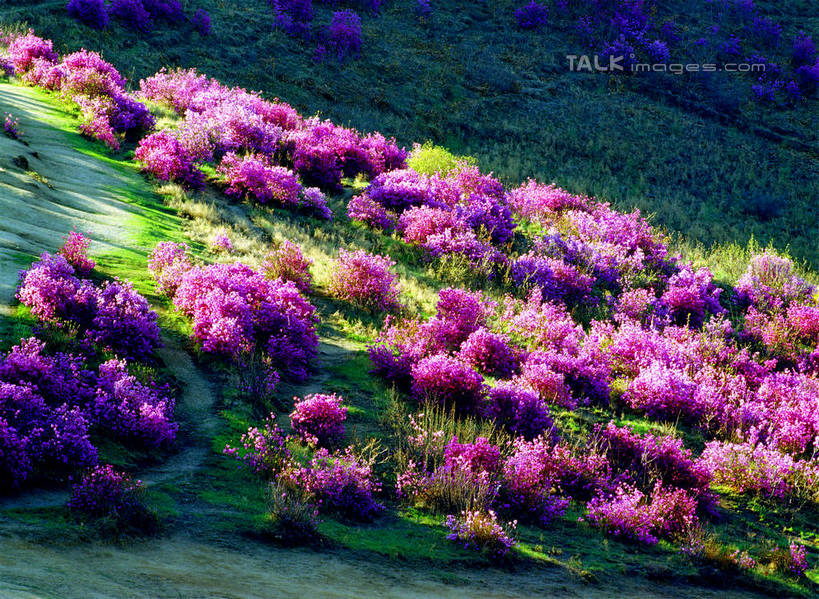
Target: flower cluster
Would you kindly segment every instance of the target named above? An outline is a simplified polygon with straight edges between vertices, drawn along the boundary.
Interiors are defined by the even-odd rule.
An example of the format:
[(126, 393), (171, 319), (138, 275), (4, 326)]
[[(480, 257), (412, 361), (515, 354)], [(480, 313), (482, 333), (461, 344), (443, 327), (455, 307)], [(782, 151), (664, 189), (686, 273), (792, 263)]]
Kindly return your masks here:
[(128, 475), (116, 470), (110, 465), (103, 465), (95, 468), (84, 474), (78, 483), (73, 486), (72, 495), (67, 506), (73, 511), (94, 517), (110, 517), (119, 518), (134, 510), (140, 500), (140, 494), (143, 488), (141, 481), (133, 481)]
[(21, 136), (18, 119), (14, 117), (9, 113), (5, 113), (4, 126), (4, 131), (6, 135), (12, 139), (19, 140)]
[(354, 303), (368, 309), (389, 312), (396, 310), (399, 306), (398, 297), (401, 290), (396, 276), (391, 270), (395, 263), (386, 256), (369, 254), (363, 250), (349, 251), (342, 249), (331, 273), (328, 290), (335, 298)]
[(202, 172), (195, 164), (192, 156), (179, 140), (168, 132), (163, 130), (144, 137), (135, 150), (134, 159), (141, 163), (144, 171), (163, 181), (176, 181), (189, 188), (200, 188), (205, 180)]
[(318, 347), (315, 308), (302, 297), (295, 283), (281, 279), (271, 280), (244, 264), (215, 264), (204, 267), (191, 267), (182, 248), (171, 244), (157, 246), (150, 258), (151, 269), (157, 281), (157, 286), (171, 294), (175, 308), (193, 319), (193, 339), (199, 343), (204, 351), (237, 359), (259, 350), (287, 374), (297, 380), (307, 380)]
[(330, 395), (322, 394), (311, 394), (296, 402), (294, 411), (290, 415), (291, 424), (294, 430), (306, 442), (310, 442), (316, 445), (330, 448), (340, 445), (344, 438), (345, 432), (344, 424), (347, 414), (347, 407), (342, 405), (342, 398), (334, 394)]
[(90, 244), (90, 239), (86, 237), (81, 233), (72, 230), (68, 235), (63, 237), (64, 241), (63, 246), (59, 249), (57, 253), (66, 259), (67, 262), (80, 274), (87, 275), (95, 268), (95, 262), (88, 257), (88, 248)]
[(466, 548), (476, 550), (484, 554), (492, 561), (501, 561), (508, 558), (510, 552), (516, 544), (513, 536), (516, 522), (510, 522), (504, 526), (498, 521), (496, 513), (491, 510), (485, 513), (478, 511), (467, 511), (461, 513), (459, 517), (449, 515), (446, 520), (446, 525), (451, 531), (446, 538), (462, 545)]
[(27, 270), (21, 272), (21, 281), (17, 296), (20, 301), (31, 309), (34, 316), (43, 321), (69, 330), (79, 339), (94, 343), (124, 357), (148, 358), (160, 344), (160, 333), (156, 322), (157, 316), (143, 296), (135, 291), (131, 283), (118, 280), (106, 281), (99, 286), (86, 279), (75, 277), (75, 270), (62, 255), (45, 254)]
[[(155, 123), (154, 118), (143, 104), (137, 101), (125, 91), (125, 81), (111, 64), (103, 60), (98, 53), (82, 50), (66, 56), (60, 61), (51, 41), (41, 39), (31, 32), (12, 40), (9, 46), (9, 54), (17, 74), (28, 84), (59, 92), (64, 97), (78, 106), (82, 115), (80, 130), (88, 136), (102, 141), (114, 149), (119, 149), (121, 135), (135, 135), (152, 129)], [(123, 2), (132, 1), (138, 4), (139, 0), (119, 0)]]
[(285, 239), (267, 254), (260, 268), (262, 273), (269, 279), (281, 279), (285, 281), (292, 281), (302, 293), (309, 293), (312, 281), (312, 276), (309, 269), (312, 261), (304, 256), (299, 246)]

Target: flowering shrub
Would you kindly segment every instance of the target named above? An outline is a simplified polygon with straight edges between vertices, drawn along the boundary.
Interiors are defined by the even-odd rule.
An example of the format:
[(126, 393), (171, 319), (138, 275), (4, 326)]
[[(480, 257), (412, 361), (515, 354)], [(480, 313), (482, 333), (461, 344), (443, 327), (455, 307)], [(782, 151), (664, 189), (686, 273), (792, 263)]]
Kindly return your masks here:
[(261, 266), (261, 272), (269, 279), (281, 279), (285, 281), (292, 281), (302, 293), (310, 293), (312, 278), (309, 270), (312, 260), (304, 257), (299, 246), (289, 241), (285, 240), (267, 254)]
[(548, 11), (547, 7), (532, 0), (529, 4), (523, 6), (516, 10), (514, 14), (519, 27), (522, 29), (539, 29), (545, 26), (548, 20)]
[(240, 461), (246, 467), (258, 475), (272, 480), (291, 466), (291, 455), (287, 445), (287, 438), (275, 422), (275, 413), (271, 413), (269, 417), (264, 421), (262, 428), (252, 427), (241, 437), (241, 448), (235, 448), (228, 445), (224, 448), (223, 453)]
[(88, 248), (91, 240), (80, 233), (73, 231), (63, 237), (64, 243), (57, 253), (65, 258), (68, 263), (80, 274), (87, 274), (91, 272), (95, 266), (95, 262), (88, 257)]
[(158, 179), (165, 181), (176, 181), (190, 188), (198, 188), (202, 186), (204, 181), (204, 175), (195, 165), (192, 157), (178, 139), (166, 131), (160, 131), (144, 137), (136, 148), (134, 156), (143, 166), (143, 170), (150, 173)]
[(317, 540), (321, 537), (318, 530), (319, 518), (318, 509), (314, 502), (311, 494), (305, 490), (291, 484), (287, 480), (280, 479), (271, 484), (270, 491), (270, 499), (268, 505), (269, 533), (278, 541), (287, 545), (298, 545)]
[(366, 195), (360, 195), (352, 198), (348, 204), (347, 214), (350, 219), (356, 220), (386, 232), (390, 231), (396, 227), (396, 217)]
[(554, 428), (554, 422), (550, 415), (550, 411), (548, 406), (535, 391), (512, 382), (504, 382), (490, 389), (487, 405), (484, 409), (484, 415), (501, 423), (508, 427), (511, 432), (522, 437), (527, 440), (531, 440), (545, 433), (547, 434)]
[(472, 332), (460, 347), (459, 355), (462, 360), (480, 372), (488, 374), (492, 374), (502, 377), (509, 377), (518, 367), (518, 361), (514, 349), (510, 346), (508, 337), (504, 335), (493, 333), (482, 327)]
[(202, 36), (209, 36), (212, 30), (210, 14), (205, 10), (199, 7), (191, 19), (191, 22), (195, 30)]
[[(215, 264), (205, 267), (194, 267), (183, 273), (173, 298), (175, 308), (193, 319), (193, 337), (205, 351), (224, 355), (235, 359), (257, 350), (267, 355), (289, 375), (297, 380), (307, 380), (311, 362), (315, 359), (318, 342), (315, 327), (316, 321), (315, 308), (301, 296), (295, 284), (288, 281), (267, 279), (260, 273), (243, 264)], [(161, 276), (167, 272), (160, 269)]]
[(516, 522), (510, 522), (505, 525), (499, 524), (496, 513), (490, 510), (486, 513), (478, 511), (463, 511), (459, 517), (449, 515), (446, 520), (446, 524), (451, 531), (447, 538), (452, 541), (462, 544), (465, 548), (476, 550), (484, 554), (492, 561), (501, 561), (509, 557), (509, 553), (517, 543), (513, 537)]
[(156, 282), (156, 289), (159, 294), (169, 297), (173, 297), (185, 273), (193, 268), (187, 253), (189, 249), (186, 244), (170, 242), (160, 242), (152, 251), (148, 258), (148, 268)]
[(356, 57), (360, 53), (361, 45), (361, 22), (360, 18), (356, 12), (351, 10), (338, 11), (333, 13), (332, 19), (327, 31), (327, 50), (335, 55), (339, 61), (348, 56)]
[(34, 61), (41, 61), (47, 64), (55, 64), (59, 57), (53, 48), (53, 43), (49, 40), (45, 40), (34, 35), (31, 30), (27, 35), (18, 37), (12, 40), (8, 47), (8, 53), (9, 57), (12, 62), (17, 73), (27, 73), (37, 63)]
[(153, 27), (151, 16), (145, 8), (143, 4), (142, 0), (112, 0), (109, 10), (109, 14), (113, 17), (121, 21), (126, 27), (143, 33), (147, 33), (151, 31)]
[(110, 464), (96, 467), (83, 476), (79, 482), (73, 486), (71, 498), (68, 503), (68, 507), (73, 511), (95, 517), (102, 517), (127, 518), (129, 514), (139, 508), (141, 503), (142, 482), (134, 481), (126, 474), (116, 471)]
[(601, 494), (595, 497), (587, 504), (588, 513), (583, 519), (593, 527), (603, 529), (605, 533), (613, 537), (636, 541), (651, 545), (656, 544), (658, 539), (652, 531), (653, 526), (652, 515), (647, 505), (644, 501), (645, 495), (636, 488), (620, 485), (613, 494)]
[(369, 254), (363, 250), (349, 251), (342, 249), (331, 273), (328, 288), (330, 294), (339, 299), (352, 302), (371, 310), (390, 312), (399, 307), (398, 297), (400, 290), (396, 275), (390, 271), (396, 263), (384, 256)]
[(95, 29), (102, 30), (108, 25), (109, 21), (108, 9), (103, 0), (69, 0), (67, 7), (68, 15)]
[(105, 282), (97, 288), (91, 281), (78, 279), (73, 268), (63, 256), (44, 253), (28, 270), (21, 273), (21, 282), (17, 297), (22, 303), (30, 307), (34, 316), (46, 322), (65, 327), (71, 326), (79, 338), (87, 340), (126, 357), (147, 358), (160, 344), (160, 333), (156, 321), (157, 316), (142, 296), (135, 291), (130, 283), (117, 280)]
[(413, 396), (420, 402), (430, 402), (449, 405), (467, 413), (476, 411), (481, 405), (487, 389), (483, 382), (482, 376), (460, 360), (443, 354), (437, 354), (422, 359), (411, 369)]
[(12, 139), (19, 140), (21, 136), (19, 128), (19, 123), (18, 119), (14, 117), (9, 113), (5, 113), (4, 126), (4, 131), (6, 135)]
[(224, 253), (228, 254), (233, 253), (234, 249), (233, 243), (231, 242), (230, 238), (224, 230), (223, 230), (216, 233), (212, 238), (209, 245), (210, 250), (215, 253)]
[(141, 383), (133, 375), (129, 374), (124, 361), (112, 360), (100, 365), (97, 391), (91, 407), (91, 414), (95, 421), (120, 438), (139, 442), (146, 446), (155, 446), (170, 445), (174, 440), (178, 427), (172, 420), (174, 401), (167, 393), (167, 389)]
[(332, 510), (344, 517), (359, 521), (371, 521), (384, 507), (373, 498), (373, 494), (380, 491), (380, 483), (373, 477), (372, 464), (359, 458), (348, 448), (345, 452), (332, 454), (324, 449), (319, 449), (306, 467), (287, 473), (287, 476), (299, 486), (313, 494), (321, 501), (322, 508)]
[(347, 414), (347, 407), (342, 405), (342, 397), (335, 395), (311, 394), (296, 402), (294, 411), (290, 415), (291, 423), (294, 431), (306, 442), (313, 443), (319, 446), (332, 448), (341, 444), (345, 434), (344, 424)]
[(805, 546), (792, 541), (789, 545), (789, 556), (788, 573), (795, 577), (802, 577), (808, 568), (808, 563), (806, 557), (806, 553)]

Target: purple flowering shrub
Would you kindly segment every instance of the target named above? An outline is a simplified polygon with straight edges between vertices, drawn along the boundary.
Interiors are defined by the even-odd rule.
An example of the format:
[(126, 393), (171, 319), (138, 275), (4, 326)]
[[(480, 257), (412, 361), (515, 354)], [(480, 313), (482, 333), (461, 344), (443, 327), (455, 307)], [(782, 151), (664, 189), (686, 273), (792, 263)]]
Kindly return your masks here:
[(152, 251), (148, 258), (148, 268), (155, 280), (157, 293), (169, 297), (173, 297), (182, 280), (183, 275), (194, 267), (193, 266), (187, 253), (189, 249), (186, 244), (170, 242), (160, 242)]
[(326, 52), (330, 52), (340, 61), (349, 56), (356, 58), (360, 53), (362, 40), (361, 29), (361, 19), (355, 11), (349, 10), (341, 10), (333, 13), (332, 19), (326, 33)]
[(88, 248), (90, 244), (90, 239), (79, 232), (73, 231), (63, 238), (64, 242), (57, 254), (63, 256), (70, 265), (80, 274), (89, 274), (95, 266), (95, 262), (88, 257)]
[(311, 289), (312, 277), (309, 269), (312, 261), (304, 256), (299, 246), (286, 239), (267, 254), (260, 268), (261, 272), (269, 279), (280, 279), (286, 281), (292, 281), (302, 293), (309, 293)]
[(136, 292), (130, 283), (117, 280), (106, 281), (100, 286), (94, 285), (91, 281), (77, 278), (74, 269), (61, 254), (55, 256), (45, 253), (27, 270), (21, 272), (21, 281), (17, 297), (22, 303), (30, 308), (35, 317), (47, 323), (71, 330), (78, 339), (86, 340), (125, 357), (148, 358), (160, 344), (160, 335), (156, 320), (157, 316), (143, 296)]
[(481, 375), (459, 359), (442, 354), (437, 354), (422, 359), (412, 367), (411, 373), (412, 381), (412, 394), (420, 402), (424, 403), (428, 402), (442, 404), (455, 407), (460, 411), (471, 413), (476, 412), (482, 404), (487, 390)]
[(485, 328), (481, 327), (470, 334), (460, 347), (459, 356), (462, 360), (480, 372), (487, 374), (492, 374), (504, 378), (508, 377), (519, 368), (519, 361), (516, 350), (510, 344), (509, 338), (505, 335), (494, 333)]
[(496, 513), (490, 510), (485, 513), (478, 511), (464, 511), (458, 517), (451, 515), (447, 516), (446, 523), (451, 532), (446, 536), (449, 540), (460, 544), (465, 548), (475, 550), (485, 555), (493, 562), (503, 561), (510, 557), (509, 553), (515, 548), (514, 531), (517, 522), (511, 522), (504, 525), (498, 521)]
[(203, 37), (210, 35), (212, 31), (212, 27), (210, 14), (205, 10), (199, 7), (191, 18), (191, 22), (195, 30)]
[[(316, 355), (318, 340), (315, 328), (316, 323), (315, 308), (302, 296), (294, 283), (280, 279), (270, 280), (260, 273), (243, 264), (215, 264), (205, 267), (193, 267), (182, 273), (173, 298), (174, 307), (193, 320), (193, 338), (205, 352), (219, 354), (236, 360), (258, 350), (268, 357), (289, 376), (297, 380), (306, 380)], [(167, 271), (159, 270), (162, 275)]]
[(277, 477), (292, 465), (291, 453), (287, 446), (287, 438), (275, 422), (276, 415), (273, 413), (263, 422), (262, 427), (251, 427), (240, 438), (241, 447), (232, 447), (227, 444), (222, 453), (239, 461), (256, 475), (271, 480)]
[(342, 405), (342, 398), (334, 394), (311, 394), (296, 402), (294, 410), (290, 415), (291, 424), (294, 431), (305, 441), (321, 447), (327, 447), (332, 448), (338, 446), (343, 442), (345, 434), (344, 424), (347, 414), (347, 407)]
[(487, 403), (483, 410), (485, 417), (492, 419), (499, 423), (504, 425), (513, 433), (527, 440), (531, 440), (539, 436), (550, 433), (555, 426), (547, 403), (541, 399), (538, 393), (524, 386), (511, 382), (503, 382), (490, 389)]
[(145, 507), (143, 500), (144, 488), (141, 481), (132, 479), (127, 474), (117, 471), (110, 465), (96, 467), (84, 474), (72, 488), (72, 495), (67, 504), (73, 513), (87, 517), (114, 519), (119, 527), (130, 526), (145, 530), (153, 530), (157, 517)]
[(121, 21), (126, 27), (142, 33), (149, 33), (153, 27), (153, 22), (150, 15), (143, 4), (143, 0), (112, 0), (109, 10), (109, 14), (113, 17)]
[(330, 294), (338, 299), (351, 302), (369, 310), (390, 312), (400, 308), (399, 300), (400, 286), (396, 276), (391, 269), (396, 263), (386, 256), (369, 254), (363, 250), (349, 251), (341, 249), (330, 276), (328, 290)]
[(67, 7), (68, 15), (95, 29), (102, 30), (108, 25), (109, 19), (108, 8), (103, 0), (69, 0)]
[(186, 187), (195, 189), (202, 187), (204, 180), (204, 175), (196, 166), (192, 157), (179, 140), (166, 131), (159, 131), (143, 138), (135, 150), (134, 158), (142, 164), (144, 171), (163, 181), (177, 181)]
[(350, 448), (344, 451), (331, 454), (325, 449), (319, 449), (310, 461), (308, 465), (288, 472), (286, 477), (315, 496), (321, 503), (322, 509), (327, 509), (351, 520), (365, 522), (373, 520), (385, 507), (373, 498), (381, 489), (381, 485), (373, 475), (372, 463), (357, 456)]
[(548, 23), (548, 10), (546, 6), (533, 0), (531, 2), (517, 9), (514, 14), (516, 20), (519, 27), (526, 30), (533, 29), (541, 29)]

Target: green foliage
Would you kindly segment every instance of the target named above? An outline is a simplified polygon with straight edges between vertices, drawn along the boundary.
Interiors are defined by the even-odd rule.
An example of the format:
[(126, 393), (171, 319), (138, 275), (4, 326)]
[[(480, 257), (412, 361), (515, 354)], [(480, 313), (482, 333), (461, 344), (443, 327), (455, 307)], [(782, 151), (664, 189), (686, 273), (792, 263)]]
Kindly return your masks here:
[(468, 156), (457, 156), (445, 148), (434, 144), (429, 140), (422, 145), (415, 147), (407, 161), (408, 166), (412, 169), (422, 174), (429, 175), (433, 175), (446, 176), (463, 164), (472, 165), (477, 164), (476, 158)]

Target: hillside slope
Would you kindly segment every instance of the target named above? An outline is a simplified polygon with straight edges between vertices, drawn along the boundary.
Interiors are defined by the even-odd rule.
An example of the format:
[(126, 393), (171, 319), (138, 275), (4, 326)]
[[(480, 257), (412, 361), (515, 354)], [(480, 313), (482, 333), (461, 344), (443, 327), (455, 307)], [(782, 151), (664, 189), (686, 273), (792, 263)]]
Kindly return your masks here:
[[(484, 171), (493, 170), (509, 183), (532, 178), (554, 181), (573, 192), (590, 194), (625, 209), (636, 207), (655, 216), (655, 222), (704, 244), (755, 241), (790, 247), (794, 256), (819, 266), (819, 254), (813, 241), (819, 233), (819, 105), (815, 98), (784, 112), (751, 102), (747, 81), (738, 92), (734, 76), (717, 78), (707, 84), (683, 78), (684, 83), (651, 78), (617, 79), (605, 75), (568, 72), (565, 55), (582, 51), (571, 30), (551, 25), (542, 32), (519, 31), (512, 13), (522, 2), (434, 2), (432, 16), (419, 21), (415, 1), (388, 2), (376, 18), (362, 12), (363, 42), (361, 59), (342, 63), (313, 61), (315, 43), (295, 40), (272, 28), (272, 11), (265, 0), (229, 4), (215, 0), (191, 0), (185, 3), (189, 13), (200, 6), (211, 12), (214, 33), (205, 39), (188, 27), (157, 24), (151, 34), (137, 34), (116, 23), (101, 33), (69, 19), (62, 3), (30, 1), (0, 10), (0, 20), (25, 22), (58, 41), (60, 51), (95, 47), (134, 81), (153, 73), (158, 65), (194, 67), (227, 83), (241, 85), (284, 99), (306, 114), (321, 113), (337, 122), (396, 136), (401, 143), (430, 139), (459, 152), (475, 155)], [(756, 1), (758, 9), (783, 24), (782, 53), (797, 30), (819, 33), (819, 22), (809, 0)], [(661, 6), (692, 30), (705, 29), (713, 18), (712, 3), (688, 2)], [(333, 7), (315, 2), (315, 26), (328, 24)]]

